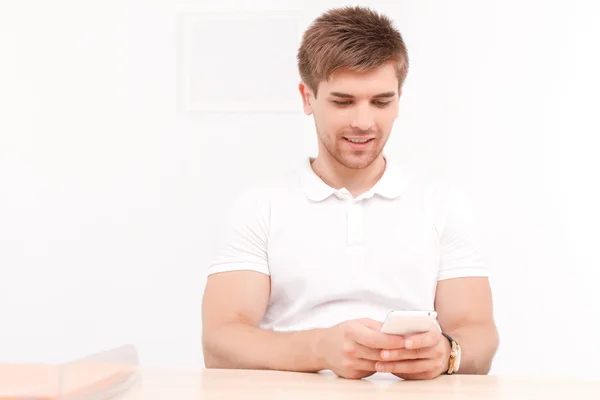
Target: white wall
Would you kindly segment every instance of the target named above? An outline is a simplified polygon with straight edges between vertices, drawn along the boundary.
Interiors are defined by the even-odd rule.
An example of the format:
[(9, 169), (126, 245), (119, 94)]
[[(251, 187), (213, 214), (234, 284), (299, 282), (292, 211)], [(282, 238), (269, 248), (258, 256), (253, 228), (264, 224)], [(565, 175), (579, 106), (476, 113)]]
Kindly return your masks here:
[[(290, 164), (315, 148), (312, 119), (297, 113), (208, 113), (186, 110), (182, 97), (183, 59), (181, 16), (210, 10), (206, 3), (174, 0), (92, 2), (11, 0), (0, 3), (0, 360), (61, 361), (124, 343), (136, 343), (146, 365), (202, 366), (200, 301), (219, 217), (238, 187)], [(485, 255), (494, 269), (493, 284), (501, 344), (492, 372), (500, 374), (600, 374), (600, 328), (595, 319), (600, 313), (600, 257), (596, 249), (600, 219), (596, 152), (600, 127), (596, 116), (600, 89), (598, 46), (600, 7), (593, 1), (415, 1), (362, 2), (390, 15), (402, 31), (411, 55), (411, 68), (401, 104), (401, 114), (387, 150), (409, 166), (449, 177), (468, 188), (479, 216)], [(297, 10), (299, 34), (324, 9), (344, 2), (245, 2), (238, 0), (211, 6), (213, 11)], [(261, 70), (262, 58), (241, 62), (238, 76), (215, 76), (225, 89), (236, 90), (236, 79), (253, 79), (244, 72)], [(298, 81), (288, 81), (290, 90), (295, 90)], [(285, 41), (281, 48), (298, 45)]]

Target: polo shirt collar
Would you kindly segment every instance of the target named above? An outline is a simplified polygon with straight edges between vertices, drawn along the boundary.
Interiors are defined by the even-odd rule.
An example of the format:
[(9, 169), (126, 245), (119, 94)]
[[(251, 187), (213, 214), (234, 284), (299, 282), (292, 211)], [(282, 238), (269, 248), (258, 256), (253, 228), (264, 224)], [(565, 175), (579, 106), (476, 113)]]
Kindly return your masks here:
[[(398, 165), (393, 162), (388, 156), (384, 155), (386, 162), (386, 167), (382, 176), (371, 189), (357, 197), (357, 199), (368, 198), (376, 194), (389, 199), (393, 199), (399, 197), (406, 184), (406, 181)], [(338, 190), (326, 184), (313, 170), (311, 164), (311, 159), (307, 157), (304, 161), (302, 172), (301, 182), (305, 193), (308, 198), (313, 201), (321, 201), (333, 194), (344, 192), (349, 195), (348, 189), (344, 188)]]

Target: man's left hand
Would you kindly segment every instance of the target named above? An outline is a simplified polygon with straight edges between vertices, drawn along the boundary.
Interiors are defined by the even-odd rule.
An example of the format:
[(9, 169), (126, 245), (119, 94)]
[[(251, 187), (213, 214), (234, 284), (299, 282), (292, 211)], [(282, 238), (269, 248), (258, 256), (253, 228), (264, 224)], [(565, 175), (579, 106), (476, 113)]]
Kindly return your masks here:
[(389, 372), (403, 379), (414, 380), (432, 379), (446, 372), (448, 368), (451, 346), (449, 342), (441, 333), (438, 326), (434, 325), (428, 332), (417, 334), (405, 338), (403, 348), (381, 351), (381, 361), (376, 363), (377, 372)]

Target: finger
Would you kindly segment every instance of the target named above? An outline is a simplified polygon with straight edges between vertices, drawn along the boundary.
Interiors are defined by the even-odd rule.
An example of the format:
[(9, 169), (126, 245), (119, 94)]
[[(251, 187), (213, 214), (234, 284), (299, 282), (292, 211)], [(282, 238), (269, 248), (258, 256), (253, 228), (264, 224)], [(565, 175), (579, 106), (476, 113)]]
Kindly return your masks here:
[(351, 365), (351, 369), (358, 371), (376, 371), (376, 361), (369, 360), (363, 359), (357, 359), (353, 361)]
[(404, 374), (414, 374), (437, 370), (441, 368), (441, 364), (440, 360), (430, 359), (419, 359), (417, 360), (408, 360), (392, 362), (380, 362), (376, 363), (376, 368), (378, 372), (386, 372)]
[(348, 341), (344, 346), (344, 352), (347, 356), (356, 358), (369, 360), (376, 361), (381, 361), (381, 350), (368, 347), (352, 341)]
[(360, 323), (356, 323), (349, 333), (349, 338), (357, 343), (372, 349), (394, 349), (403, 348), (404, 340), (401, 336), (386, 334), (372, 329)]
[(413, 335), (407, 338), (406, 339), (404, 347), (408, 349), (415, 349), (435, 346), (439, 341), (442, 335), (438, 329), (433, 327), (429, 331), (419, 334)]
[(383, 361), (396, 361), (409, 360), (420, 359), (435, 358), (437, 354), (434, 347), (423, 347), (425, 348), (409, 349), (403, 349), (381, 350), (380, 355), (380, 359)]

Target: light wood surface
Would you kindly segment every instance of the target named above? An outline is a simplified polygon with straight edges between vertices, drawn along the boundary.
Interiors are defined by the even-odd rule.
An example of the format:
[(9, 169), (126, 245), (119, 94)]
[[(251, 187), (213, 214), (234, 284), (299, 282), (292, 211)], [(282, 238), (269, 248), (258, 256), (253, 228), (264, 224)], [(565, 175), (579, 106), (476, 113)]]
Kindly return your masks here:
[(581, 379), (562, 377), (528, 377), (445, 375), (429, 381), (404, 381), (390, 374), (378, 374), (362, 380), (349, 380), (336, 377), (331, 372), (313, 373), (298, 373), (275, 371), (200, 369), (196, 370), (141, 368), (129, 365), (83, 363), (68, 367), (6, 364), (0, 366), (0, 400), (118, 400), (197, 400), (230, 399), (290, 400), (303, 399), (351, 400), (398, 399), (415, 400), (476, 399), (519, 400), (524, 399), (547, 400), (600, 400), (600, 379)]
[(429, 381), (403, 381), (391, 375), (377, 375), (361, 380), (349, 380), (338, 378), (328, 373), (313, 374), (276, 371), (230, 370), (163, 371), (147, 369), (142, 372), (141, 384), (125, 397), (128, 400), (157, 400), (175, 399), (179, 400), (246, 399), (291, 399), (365, 400), (383, 399), (429, 400), (458, 399), (505, 399), (516, 400), (525, 399), (548, 400), (560, 399), (575, 400), (600, 399), (600, 379), (594, 380), (567, 378), (537, 378), (457, 375), (440, 377)]

